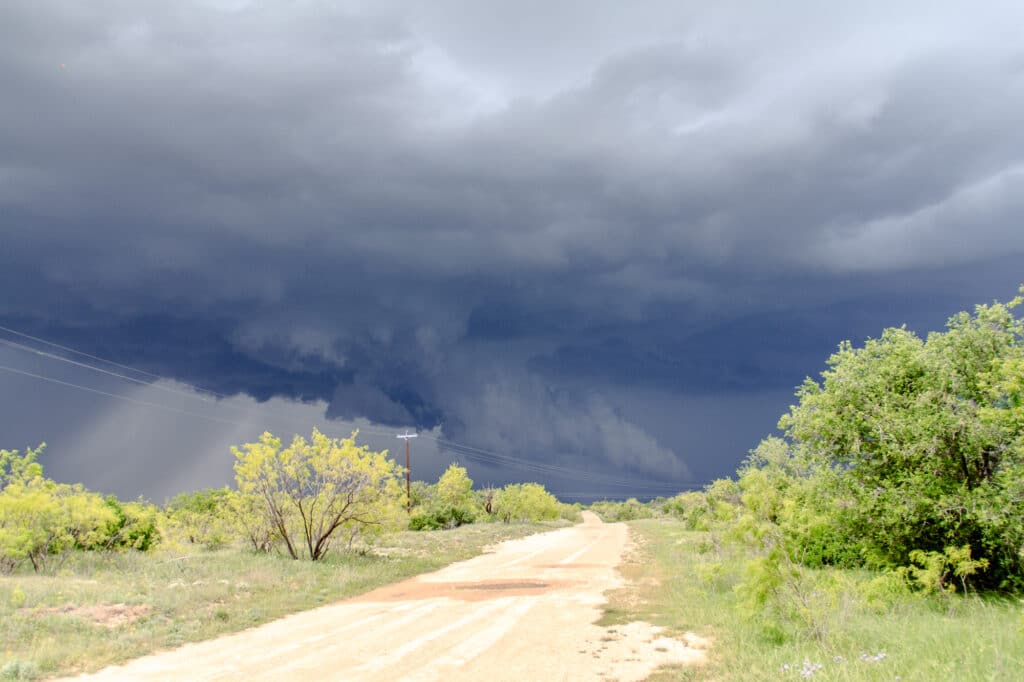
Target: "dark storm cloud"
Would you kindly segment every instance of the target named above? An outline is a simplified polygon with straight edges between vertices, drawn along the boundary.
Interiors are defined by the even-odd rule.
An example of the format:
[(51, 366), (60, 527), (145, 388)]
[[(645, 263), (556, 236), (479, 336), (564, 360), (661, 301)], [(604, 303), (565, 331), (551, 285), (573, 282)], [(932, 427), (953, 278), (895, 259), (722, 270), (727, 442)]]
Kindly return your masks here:
[[(441, 427), (446, 435), (516, 454), (675, 477), (726, 471), (742, 453), (687, 452), (669, 444), (676, 421), (645, 419), (634, 410), (640, 393), (682, 406), (702, 397), (719, 405), (751, 395), (780, 394), (817, 369), (838, 340), (876, 334), (884, 324), (934, 325), (966, 303), (1011, 295), (1020, 279), (1024, 213), (1024, 55), (1013, 29), (1024, 16), (1013, 4), (968, 11), (953, 4), (863, 4), (847, 9), (795, 2), (762, 11), (745, 3), (655, 3), (627, 10), (619, 3), (419, 3), (104, 2), (12, 2), (0, 6), (0, 284), (0, 321), (220, 392), (326, 401), (328, 416), (399, 426)], [(768, 405), (757, 422), (767, 431), (786, 404)]]

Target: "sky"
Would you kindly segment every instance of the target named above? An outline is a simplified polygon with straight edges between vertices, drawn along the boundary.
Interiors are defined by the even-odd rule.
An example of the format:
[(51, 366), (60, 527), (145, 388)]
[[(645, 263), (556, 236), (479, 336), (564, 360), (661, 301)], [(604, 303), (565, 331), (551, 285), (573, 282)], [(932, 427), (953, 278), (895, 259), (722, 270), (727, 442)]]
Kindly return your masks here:
[(841, 340), (861, 341), (902, 323), (923, 334), (976, 303), (1010, 299), (1024, 280), (1024, 7), (1016, 2), (563, 2), (268, 0), (7, 0), (0, 7), (0, 368), (0, 448), (49, 444), (42, 459), (49, 475), (120, 495), (161, 501), (181, 491), (231, 482), (230, 445), (256, 440), (261, 432), (351, 434), (405, 458), (397, 433), (413, 430), (413, 476), (432, 479), (454, 460), (466, 465), (478, 485), (537, 479), (568, 499), (672, 493), (728, 475), (787, 410), (803, 377), (816, 376)]

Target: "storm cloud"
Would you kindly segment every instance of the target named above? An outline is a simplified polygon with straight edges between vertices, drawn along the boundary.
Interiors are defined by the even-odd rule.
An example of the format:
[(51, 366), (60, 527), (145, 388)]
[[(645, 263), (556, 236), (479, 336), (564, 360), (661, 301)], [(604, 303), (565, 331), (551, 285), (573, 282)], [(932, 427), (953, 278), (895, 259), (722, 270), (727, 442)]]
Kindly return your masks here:
[[(238, 400), (297, 401), (323, 420), (431, 430), (441, 437), (512, 457), (608, 475), (694, 485), (728, 472), (787, 407), (793, 389), (843, 339), (859, 340), (901, 323), (926, 332), (966, 305), (1016, 293), (1024, 250), (1024, 51), (1018, 38), (1024, 14), (1016, 3), (861, 3), (842, 8), (804, 1), (761, 7), (748, 3), (470, 2), (42, 1), (13, 1), (0, 12), (0, 324)], [(81, 429), (56, 424), (42, 405), (32, 418), (2, 425), (11, 439), (72, 440)], [(154, 446), (152, 456), (198, 472), (201, 458)], [(90, 482), (133, 494), (129, 480)], [(205, 473), (181, 478), (180, 485), (217, 478)], [(16, 353), (3, 356), (12, 368), (29, 366)], [(20, 399), (1, 376), (3, 401)], [(104, 440), (91, 424), (89, 451)], [(202, 457), (224, 458), (220, 444)]]

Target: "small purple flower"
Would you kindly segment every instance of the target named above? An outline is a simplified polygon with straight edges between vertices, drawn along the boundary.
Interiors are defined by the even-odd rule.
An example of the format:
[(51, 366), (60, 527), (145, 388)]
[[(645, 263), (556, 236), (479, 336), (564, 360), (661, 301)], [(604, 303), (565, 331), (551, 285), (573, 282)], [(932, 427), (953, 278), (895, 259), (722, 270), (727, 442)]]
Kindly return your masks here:
[(823, 668), (823, 665), (819, 663), (811, 663), (809, 659), (805, 659), (801, 672), (801, 677), (806, 678), (812, 677), (815, 673)]

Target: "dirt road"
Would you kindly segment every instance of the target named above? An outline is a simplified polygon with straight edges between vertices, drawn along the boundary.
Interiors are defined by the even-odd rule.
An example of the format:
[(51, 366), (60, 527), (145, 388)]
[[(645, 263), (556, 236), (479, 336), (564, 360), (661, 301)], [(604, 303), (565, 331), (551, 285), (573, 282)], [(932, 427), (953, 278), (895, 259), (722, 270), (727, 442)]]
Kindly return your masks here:
[(291, 616), (254, 629), (143, 658), (78, 679), (105, 680), (486, 680), (639, 680), (665, 662), (699, 662), (704, 653), (679, 641), (658, 636), (656, 630), (642, 623), (606, 628), (592, 624), (600, 617), (603, 592), (622, 584), (616, 569), (628, 544), (628, 530), (624, 524), (603, 524), (594, 514), (585, 511), (583, 524), (504, 543), (491, 553), (342, 602)]

